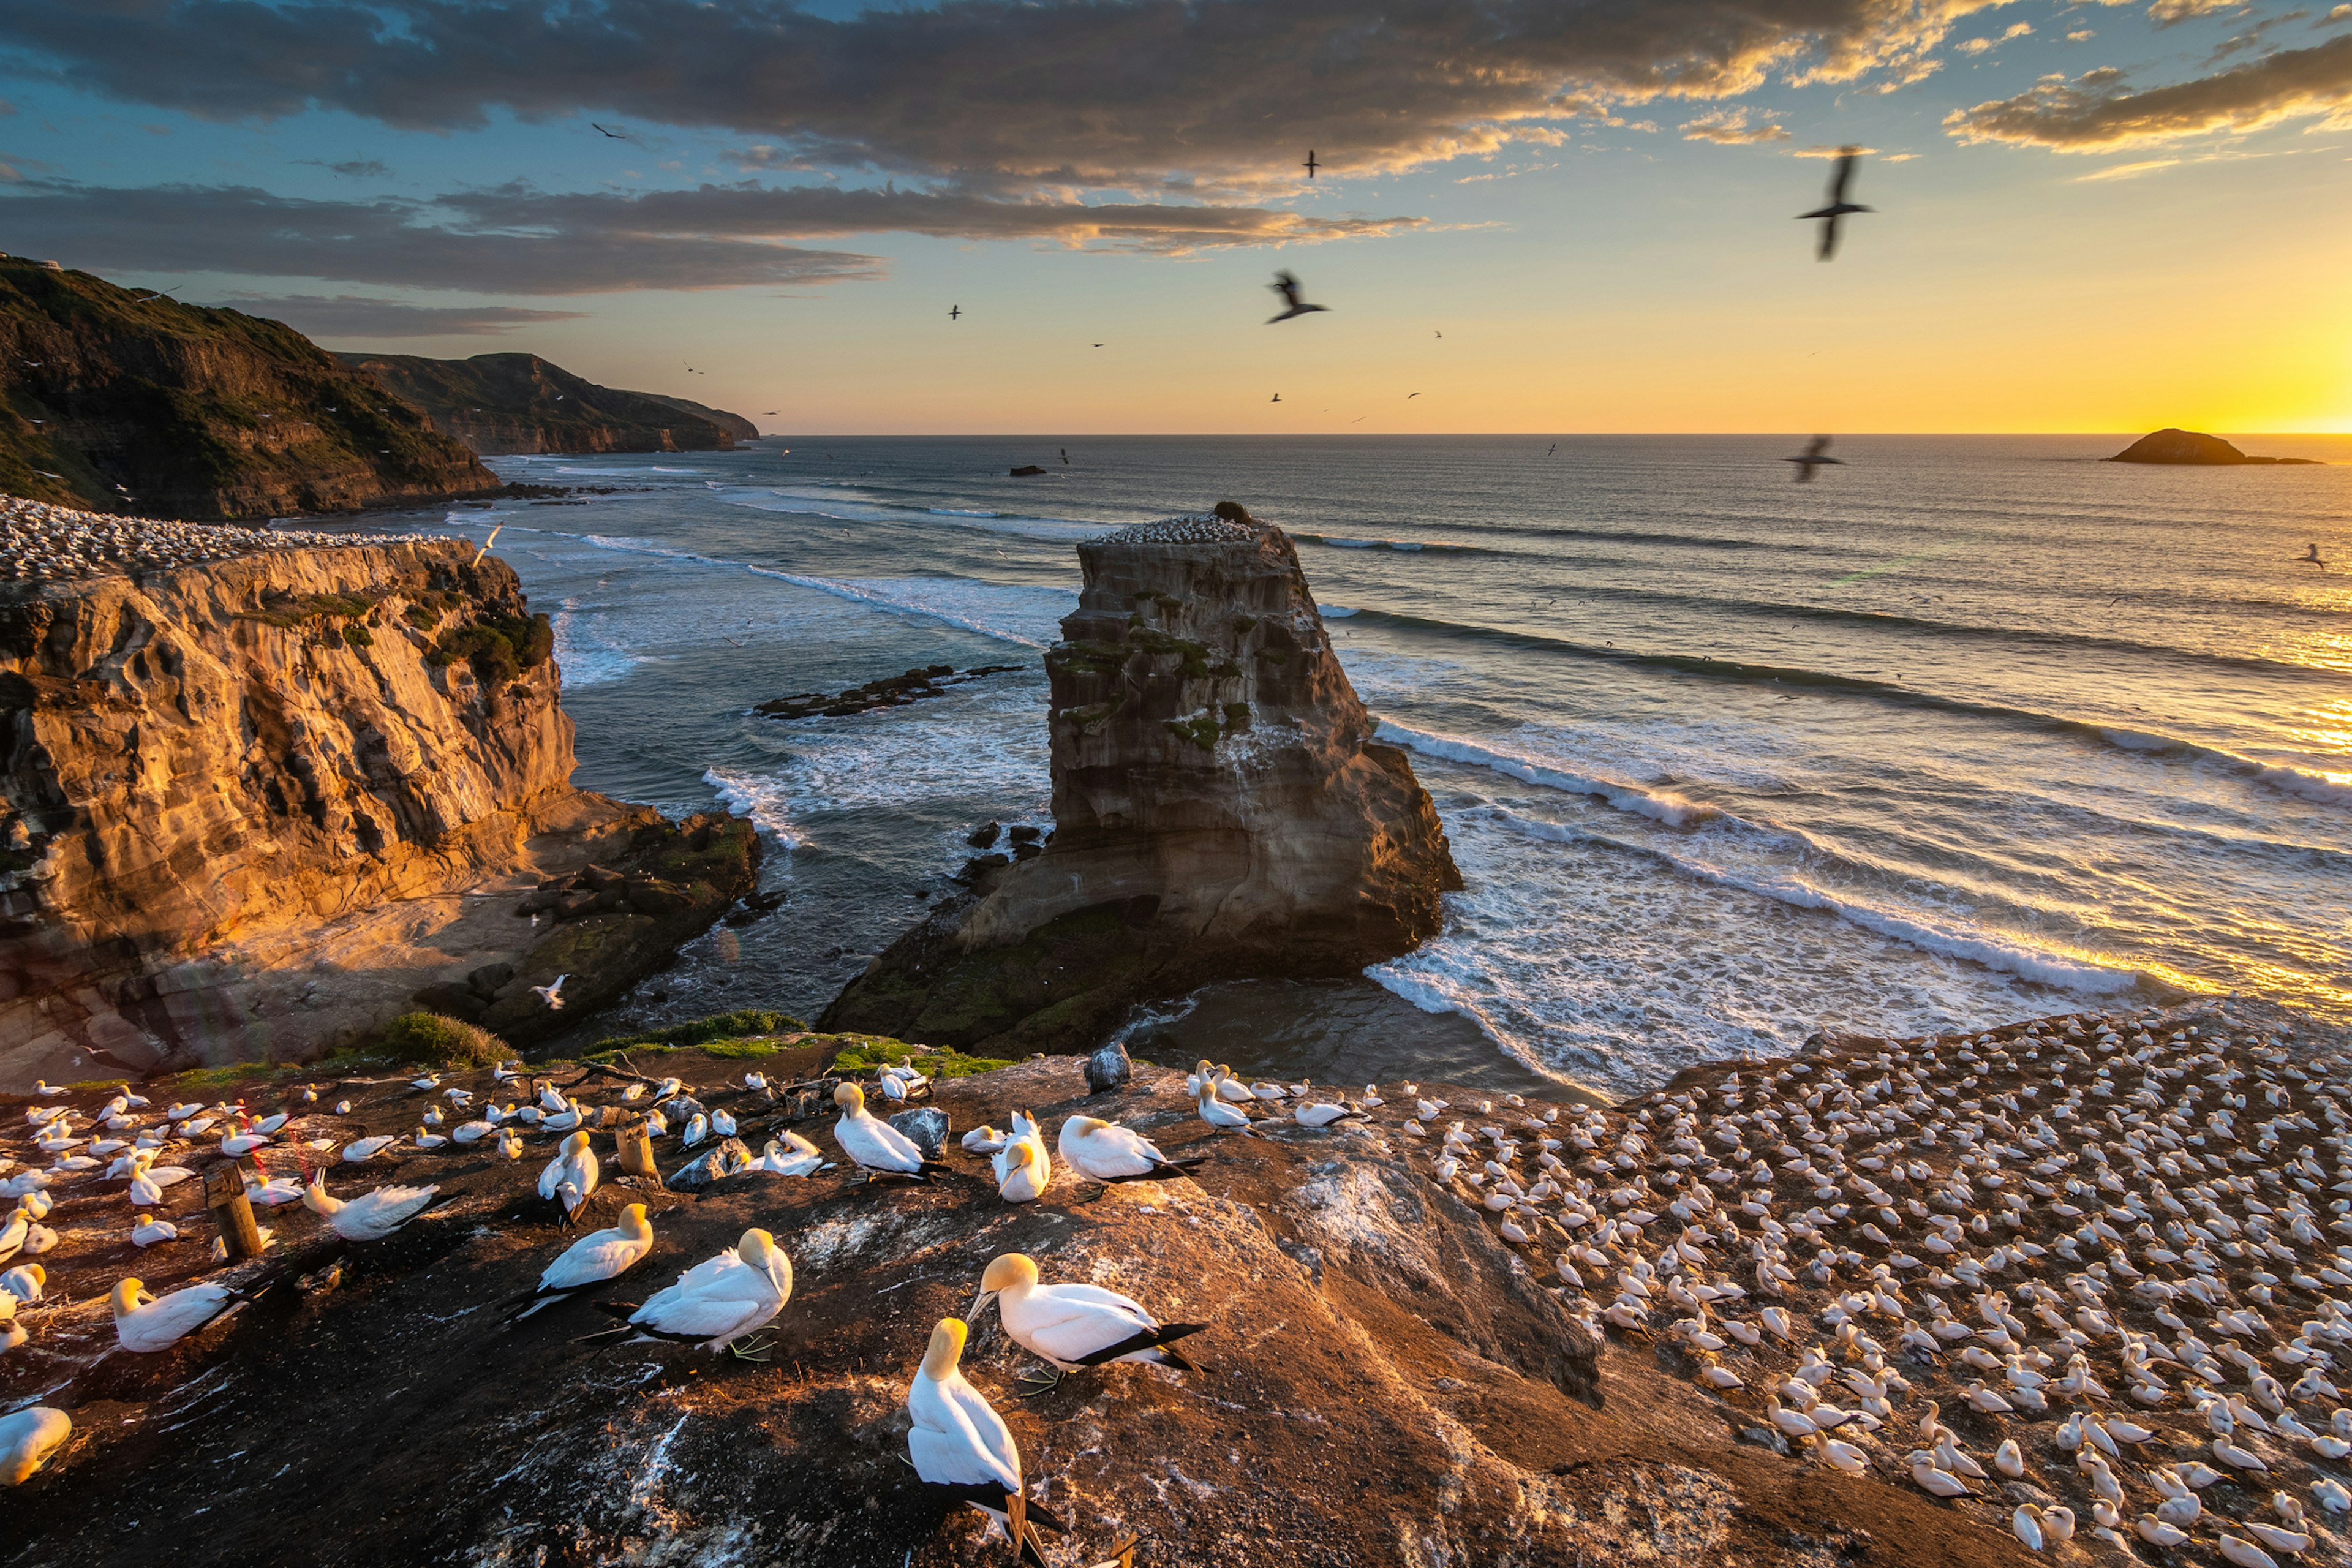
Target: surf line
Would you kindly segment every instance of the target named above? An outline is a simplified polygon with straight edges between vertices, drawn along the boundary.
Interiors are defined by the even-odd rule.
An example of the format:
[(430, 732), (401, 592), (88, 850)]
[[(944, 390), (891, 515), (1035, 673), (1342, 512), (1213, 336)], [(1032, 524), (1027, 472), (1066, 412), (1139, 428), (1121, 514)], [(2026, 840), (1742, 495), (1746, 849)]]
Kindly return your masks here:
[(1936, 547), (1903, 555), (1878, 566), (1863, 569), (1832, 579), (1829, 586), (1847, 585), (1917, 563), (1934, 559), (1967, 544), (1972, 544), (1985, 536), (1980, 531), (1946, 542)]

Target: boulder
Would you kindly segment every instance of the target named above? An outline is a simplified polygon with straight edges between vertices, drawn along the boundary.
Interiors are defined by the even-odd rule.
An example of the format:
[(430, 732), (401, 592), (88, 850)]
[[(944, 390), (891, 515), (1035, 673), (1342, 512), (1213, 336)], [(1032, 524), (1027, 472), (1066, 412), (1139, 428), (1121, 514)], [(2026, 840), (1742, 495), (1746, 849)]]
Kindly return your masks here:
[(1090, 1094), (1105, 1093), (1128, 1082), (1132, 1073), (1132, 1063), (1122, 1043), (1113, 1041), (1102, 1047), (1087, 1058), (1085, 1066), (1085, 1075)]
[(946, 1111), (932, 1107), (925, 1107), (896, 1113), (888, 1118), (888, 1123), (913, 1141), (927, 1160), (940, 1159), (950, 1130), (950, 1120)]

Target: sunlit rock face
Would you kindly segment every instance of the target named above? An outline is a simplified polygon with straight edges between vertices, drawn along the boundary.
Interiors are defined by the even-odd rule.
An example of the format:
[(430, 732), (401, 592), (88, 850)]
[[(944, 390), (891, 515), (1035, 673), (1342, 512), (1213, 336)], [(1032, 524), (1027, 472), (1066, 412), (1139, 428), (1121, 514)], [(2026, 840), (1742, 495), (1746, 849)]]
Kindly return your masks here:
[(1461, 886), (1440, 822), (1402, 752), (1370, 740), (1374, 727), (1337, 659), (1289, 539), (1229, 504), (1233, 517), (1176, 519), (1133, 528), (1079, 545), (1085, 587), (1045, 664), (1052, 682), (1051, 747), (1055, 833), (1038, 855), (980, 875), (976, 898), (957, 901), (897, 944), (834, 1004), (832, 1025), (950, 1043), (1076, 1049), (1140, 999), (1230, 977), (1349, 973), (1406, 951), (1440, 929), (1442, 892)]

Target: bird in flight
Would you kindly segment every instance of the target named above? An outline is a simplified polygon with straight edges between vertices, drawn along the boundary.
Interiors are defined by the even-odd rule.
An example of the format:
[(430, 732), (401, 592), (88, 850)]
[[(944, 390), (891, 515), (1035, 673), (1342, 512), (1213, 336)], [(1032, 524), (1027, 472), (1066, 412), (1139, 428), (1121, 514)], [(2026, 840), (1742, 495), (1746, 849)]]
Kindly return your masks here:
[(1107, 345), (1101, 342), (1094, 342), (1091, 346), (1097, 349)]
[(1282, 297), (1287, 307), (1283, 312), (1269, 320), (1267, 324), (1275, 324), (1307, 313), (1328, 310), (1328, 307), (1305, 302), (1301, 298), (1301, 285), (1293, 274), (1286, 270), (1277, 273), (1276, 282), (1267, 286)]
[(1307, 177), (1311, 180), (1315, 178), (1317, 170), (1320, 166), (1318, 163), (1314, 150), (1310, 149), (1308, 155), (1304, 165), (1307, 173)]
[(633, 139), (625, 133), (614, 132), (596, 122), (592, 122), (592, 127), (609, 138), (622, 140)]
[(1811, 212), (1799, 216), (1799, 221), (1819, 219), (1822, 223), (1817, 259), (1825, 261), (1832, 258), (1838, 246), (1843, 217), (1849, 214), (1871, 212), (1875, 209), (1848, 202), (1846, 197), (1861, 153), (1859, 148), (1851, 145), (1842, 148), (1829, 185), (1827, 205)]
[(950, 317), (951, 321), (960, 319), (961, 312), (960, 304), (950, 306)]
[(2298, 563), (2306, 563), (2318, 566), (2324, 573), (2331, 563), (2321, 556), (2319, 544), (2315, 542), (2308, 544), (2305, 555), (2293, 559)]
[(494, 526), (486, 541), (479, 548), (476, 556), (470, 564), (478, 567), (483, 558), (494, 545), (499, 533), (502, 529), (503, 523)]
[(1278, 403), (1282, 400), (1278, 392), (1273, 395), (1270, 401), (1274, 403)]
[(1436, 331), (1435, 335), (1436, 339), (1441, 340), (1443, 339), (1443, 334), (1442, 331)]
[(1407, 395), (1407, 400), (1411, 400), (1422, 395), (1418, 392)]
[(1071, 463), (1066, 447), (1060, 449), (1060, 455), (1063, 464), (1066, 466)]
[(1812, 439), (1802, 455), (1782, 459), (1796, 465), (1795, 482), (1804, 483), (1811, 480), (1817, 467), (1823, 465), (1843, 465), (1843, 460), (1824, 455), (1832, 438), (1822, 434)]
[(1553, 442), (1547, 453), (1547, 458), (1557, 454), (1557, 443)]

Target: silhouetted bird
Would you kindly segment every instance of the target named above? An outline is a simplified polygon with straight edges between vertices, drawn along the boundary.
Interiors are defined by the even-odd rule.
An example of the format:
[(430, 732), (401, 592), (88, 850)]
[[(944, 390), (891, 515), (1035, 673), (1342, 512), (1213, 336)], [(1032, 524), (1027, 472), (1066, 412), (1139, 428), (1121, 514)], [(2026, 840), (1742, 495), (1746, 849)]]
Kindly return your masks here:
[(1067, 453), (1066, 448), (1061, 448), (1060, 453), (1061, 460), (1066, 466), (1069, 464), (1070, 460)]
[(614, 132), (595, 122), (591, 122), (593, 128), (597, 130), (608, 138), (623, 140), (632, 140), (626, 134)]
[(1308, 156), (1304, 165), (1307, 173), (1307, 177), (1311, 180), (1315, 178), (1317, 170), (1320, 166), (1318, 163), (1314, 150), (1310, 149)]
[(950, 315), (951, 321), (960, 319), (961, 312), (960, 304), (951, 306)]
[(1556, 455), (1557, 449), (1557, 442), (1551, 444), (1549, 450), (1546, 453), (1548, 457)]
[(1278, 392), (1273, 395), (1270, 401), (1274, 403), (1278, 403), (1282, 400)]
[(1267, 287), (1281, 295), (1287, 308), (1276, 317), (1269, 319), (1267, 324), (1274, 324), (1307, 313), (1328, 310), (1328, 307), (1304, 302), (1300, 296), (1302, 285), (1288, 270), (1276, 273), (1276, 281)]
[(1407, 401), (1418, 397), (1421, 394), (1417, 392), (1412, 394), (1407, 395)]
[(1818, 259), (1825, 261), (1832, 258), (1839, 243), (1842, 218), (1848, 214), (1872, 212), (1875, 209), (1848, 202), (1846, 197), (1860, 155), (1860, 149), (1853, 146), (1842, 147), (1828, 191), (1828, 205), (1799, 216), (1800, 221), (1819, 219), (1822, 223)]
[(2315, 542), (2308, 544), (2305, 556), (2294, 559), (2299, 563), (2313, 564), (2325, 571), (2332, 564), (2319, 554), (2320, 545)]
[(1825, 452), (1832, 440), (1832, 437), (1822, 435), (1814, 437), (1802, 455), (1782, 459), (1797, 465), (1795, 479), (1800, 483), (1811, 481), (1818, 466), (1824, 465), (1842, 465), (1843, 460), (1826, 456)]

